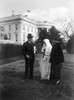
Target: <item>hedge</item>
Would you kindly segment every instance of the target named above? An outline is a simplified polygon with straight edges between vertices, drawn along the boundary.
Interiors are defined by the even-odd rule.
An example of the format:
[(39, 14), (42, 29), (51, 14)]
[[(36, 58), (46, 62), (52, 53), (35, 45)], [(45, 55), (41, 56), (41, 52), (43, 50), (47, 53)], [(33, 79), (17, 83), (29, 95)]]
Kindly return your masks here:
[(18, 56), (22, 56), (22, 45), (12, 44), (6, 44), (0, 43), (0, 59), (13, 57)]

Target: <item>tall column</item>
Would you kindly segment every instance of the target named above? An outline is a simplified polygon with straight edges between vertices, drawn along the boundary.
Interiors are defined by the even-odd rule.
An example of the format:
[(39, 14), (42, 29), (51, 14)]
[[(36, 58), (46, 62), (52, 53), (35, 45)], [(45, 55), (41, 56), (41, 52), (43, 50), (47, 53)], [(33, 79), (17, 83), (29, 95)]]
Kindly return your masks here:
[(19, 31), (18, 36), (18, 42), (21, 44), (23, 44), (23, 33), (22, 29), (23, 31), (22, 22), (20, 22), (19, 25), (19, 29), (18, 33)]

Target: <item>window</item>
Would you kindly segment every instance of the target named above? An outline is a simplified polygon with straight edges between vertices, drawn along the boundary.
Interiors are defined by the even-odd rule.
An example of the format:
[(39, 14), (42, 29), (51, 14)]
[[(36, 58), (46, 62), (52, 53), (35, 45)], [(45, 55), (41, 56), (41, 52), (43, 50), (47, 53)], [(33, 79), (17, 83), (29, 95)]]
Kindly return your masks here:
[(0, 39), (3, 40), (4, 40), (4, 38), (5, 30), (3, 26), (1, 26), (0, 29)]
[(1, 26), (0, 29), (1, 32), (4, 32), (5, 30), (3, 26)]
[(25, 34), (23, 34), (23, 41), (25, 41)]
[(15, 36), (16, 41), (18, 41), (18, 35), (16, 33)]
[(11, 25), (9, 25), (9, 32), (11, 29)]
[(15, 29), (18, 30), (18, 24), (15, 24)]
[(11, 40), (11, 33), (8, 33), (9, 40)]
[(16, 33), (14, 33), (16, 43), (18, 40), (18, 34)]
[(3, 39), (3, 35), (1, 33), (1, 39)]
[(0, 39), (3, 40), (4, 40), (4, 35), (2, 34), (0, 34)]

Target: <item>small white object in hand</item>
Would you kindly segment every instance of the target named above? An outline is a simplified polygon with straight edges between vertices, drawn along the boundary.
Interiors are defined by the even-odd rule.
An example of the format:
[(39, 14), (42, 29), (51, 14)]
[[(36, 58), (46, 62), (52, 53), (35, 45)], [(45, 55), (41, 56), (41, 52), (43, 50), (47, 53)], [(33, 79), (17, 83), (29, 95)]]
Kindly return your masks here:
[(60, 80), (59, 80), (55, 83), (58, 84), (60, 83)]
[(34, 54), (35, 54), (37, 50), (35, 45), (34, 47)]

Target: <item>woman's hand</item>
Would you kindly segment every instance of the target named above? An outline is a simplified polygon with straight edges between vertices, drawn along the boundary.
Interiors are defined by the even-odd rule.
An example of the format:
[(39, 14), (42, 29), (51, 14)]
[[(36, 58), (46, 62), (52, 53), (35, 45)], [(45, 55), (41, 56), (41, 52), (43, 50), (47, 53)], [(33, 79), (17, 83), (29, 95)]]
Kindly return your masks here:
[(44, 60), (48, 59), (46, 57), (46, 56), (44, 56)]
[(30, 58), (29, 55), (26, 55), (27, 58)]

